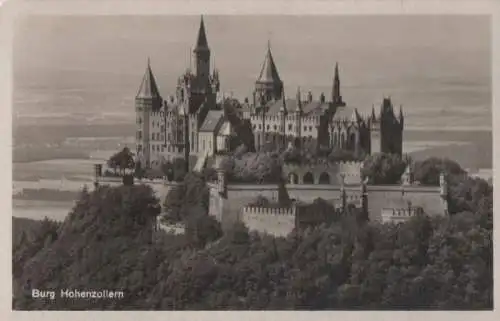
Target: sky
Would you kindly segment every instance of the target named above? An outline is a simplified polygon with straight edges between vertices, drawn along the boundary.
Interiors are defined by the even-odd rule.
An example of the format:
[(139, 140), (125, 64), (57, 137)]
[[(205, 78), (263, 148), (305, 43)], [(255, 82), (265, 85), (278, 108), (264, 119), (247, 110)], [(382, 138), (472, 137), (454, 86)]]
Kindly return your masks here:
[[(334, 64), (339, 62), (342, 94), (347, 103), (364, 111), (379, 103), (383, 96), (391, 96), (397, 105), (402, 104), (411, 112), (422, 114), (427, 109), (440, 112), (456, 108), (475, 119), (474, 126), (491, 120), (491, 41), (490, 20), (485, 16), (305, 16), (204, 16), (212, 61), (220, 73), (222, 90), (241, 99), (250, 96), (263, 61), (268, 39), (288, 97), (294, 96), (297, 88), (311, 90), (316, 97), (322, 92), (330, 96)], [(195, 43), (200, 16), (29, 16), (18, 20), (15, 27), (14, 48), (14, 111), (21, 115), (90, 111), (133, 114), (133, 101), (149, 56), (162, 96), (172, 95), (178, 77), (190, 64), (190, 53)]]

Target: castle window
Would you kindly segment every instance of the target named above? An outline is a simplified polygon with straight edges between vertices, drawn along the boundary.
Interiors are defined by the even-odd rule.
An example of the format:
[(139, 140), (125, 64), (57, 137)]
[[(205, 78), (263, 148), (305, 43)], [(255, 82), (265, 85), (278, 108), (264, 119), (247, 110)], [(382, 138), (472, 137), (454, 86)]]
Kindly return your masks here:
[(307, 126), (304, 126), (304, 131), (307, 131)]
[(277, 131), (277, 125), (274, 125), (274, 131)]
[(256, 125), (255, 124), (251, 127), (255, 130), (256, 129)]
[(142, 119), (139, 117), (137, 120), (137, 124), (142, 124)]
[(259, 124), (258, 129), (261, 130), (262, 129), (262, 125)]
[(137, 139), (142, 139), (142, 133), (143, 132), (139, 131), (137, 133)]
[(164, 132), (165, 131), (165, 127), (163, 124), (161, 127), (161, 131)]
[(270, 129), (270, 125), (267, 125), (266, 130), (269, 131)]
[(312, 131), (313, 127), (312, 129), (312, 126), (309, 126), (309, 131)]
[(289, 124), (288, 126), (288, 130), (291, 131), (292, 131), (293, 127), (292, 124)]

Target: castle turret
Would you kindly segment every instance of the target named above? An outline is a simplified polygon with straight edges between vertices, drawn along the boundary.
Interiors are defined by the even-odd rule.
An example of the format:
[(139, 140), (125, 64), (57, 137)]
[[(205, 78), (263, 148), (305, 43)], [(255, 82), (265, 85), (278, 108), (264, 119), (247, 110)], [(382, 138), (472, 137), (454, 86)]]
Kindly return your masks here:
[(345, 106), (345, 104), (342, 99), (342, 97), (340, 91), (340, 81), (338, 63), (336, 63), (335, 67), (333, 83), (332, 94), (332, 104), (335, 106)]
[(193, 51), (195, 56), (196, 77), (201, 87), (209, 85), (210, 65), (210, 50), (208, 44), (203, 16), (201, 18), (197, 39), (196, 45)]
[(412, 185), (413, 183), (413, 173), (411, 164), (408, 164), (404, 172), (401, 177), (401, 184), (404, 185)]
[(255, 91), (263, 97), (263, 103), (265, 104), (270, 101), (280, 99), (283, 89), (283, 83), (280, 78), (271, 52), (270, 44), (268, 41), (268, 46), (266, 54), (259, 77), (255, 84)]
[(284, 92), (283, 88), (282, 95), (282, 104), (280, 108), (279, 114), (280, 118), (280, 126), (279, 130), (280, 136), (280, 146), (279, 146), (282, 150), (286, 149), (286, 114), (287, 116), (286, 101)]
[(150, 129), (150, 119), (151, 113), (161, 111), (163, 100), (159, 92), (151, 67), (149, 57), (148, 59), (147, 66), (138, 92), (135, 99), (136, 121), (137, 125), (136, 142), (136, 150), (137, 158), (141, 160), (145, 167), (150, 167), (150, 155), (151, 151), (150, 140), (151, 136)]

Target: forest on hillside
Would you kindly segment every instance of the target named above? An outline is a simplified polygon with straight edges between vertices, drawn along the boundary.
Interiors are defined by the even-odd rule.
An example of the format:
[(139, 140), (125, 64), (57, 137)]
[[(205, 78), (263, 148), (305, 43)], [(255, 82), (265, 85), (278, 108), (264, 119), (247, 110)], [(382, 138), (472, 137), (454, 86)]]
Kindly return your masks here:
[[(345, 215), (322, 225), (296, 230), (284, 239), (250, 232), (240, 223), (223, 231), (217, 221), (207, 215), (206, 193), (203, 176), (187, 175), (183, 186), (184, 196), (178, 195), (178, 202), (174, 205), (177, 217), (186, 223), (186, 234), (178, 235), (152, 231), (151, 222), (158, 215), (160, 202), (148, 186), (140, 185), (113, 187), (103, 186), (93, 191), (82, 190), (76, 205), (63, 223), (13, 219), (13, 309), (18, 310), (409, 310), (492, 310), (493, 303), (493, 187), (485, 181), (469, 178), (452, 162), (432, 159), (419, 164), (415, 174), (423, 184), (436, 185), (440, 171), (445, 170), (450, 178), (450, 217), (416, 217), (403, 224), (381, 224), (364, 220), (352, 215)], [(124, 299), (78, 300), (39, 300), (31, 298), (30, 289), (64, 289), (124, 290)], [(388, 157), (379, 156), (371, 161), (378, 170), (402, 170), (400, 163)], [(381, 174), (379, 180), (395, 175)]]

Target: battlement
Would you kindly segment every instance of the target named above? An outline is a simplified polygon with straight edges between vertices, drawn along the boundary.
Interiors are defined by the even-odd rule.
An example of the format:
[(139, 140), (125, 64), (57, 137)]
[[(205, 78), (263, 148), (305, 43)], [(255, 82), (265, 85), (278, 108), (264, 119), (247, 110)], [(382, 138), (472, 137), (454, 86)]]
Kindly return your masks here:
[(409, 207), (407, 208), (382, 208), (381, 214), (382, 218), (382, 222), (386, 223), (389, 222), (397, 223), (406, 221), (411, 217), (422, 215), (424, 212), (421, 207)]
[(247, 206), (242, 208), (240, 214), (240, 221), (251, 231), (256, 231), (260, 233), (268, 234), (279, 237), (285, 237), (296, 228), (297, 214), (297, 207), (285, 208), (268, 208)]
[(295, 207), (287, 207), (279, 208), (263, 207), (247, 206), (242, 208), (242, 216), (253, 215), (267, 215), (271, 216), (286, 215), (290, 215), (295, 216), (297, 212), (297, 208)]

